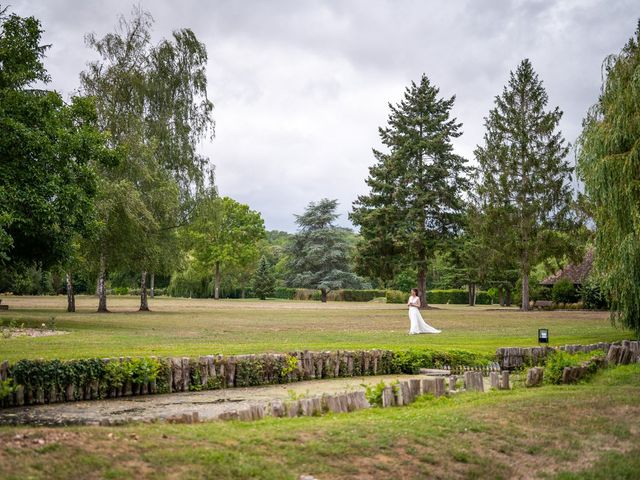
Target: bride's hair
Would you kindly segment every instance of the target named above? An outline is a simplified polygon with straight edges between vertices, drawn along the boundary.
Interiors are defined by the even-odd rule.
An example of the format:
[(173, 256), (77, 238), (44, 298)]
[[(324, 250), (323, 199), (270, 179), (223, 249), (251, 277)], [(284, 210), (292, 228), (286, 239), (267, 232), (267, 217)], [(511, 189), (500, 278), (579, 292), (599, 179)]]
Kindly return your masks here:
[(411, 291), (413, 294), (415, 291), (415, 296), (419, 296), (419, 290), (417, 288), (413, 288)]

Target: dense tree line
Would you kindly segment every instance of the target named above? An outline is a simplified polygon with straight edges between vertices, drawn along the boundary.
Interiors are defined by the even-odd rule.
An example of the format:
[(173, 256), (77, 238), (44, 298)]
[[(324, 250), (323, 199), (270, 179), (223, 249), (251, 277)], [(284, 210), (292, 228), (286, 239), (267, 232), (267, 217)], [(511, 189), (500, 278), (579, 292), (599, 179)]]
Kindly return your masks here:
[(595, 297), (610, 300), (616, 321), (640, 331), (638, 263), (638, 109), (639, 30), (618, 55), (607, 57), (602, 95), (588, 113), (575, 151), (586, 193), (572, 191), (573, 168), (568, 158), (570, 148), (558, 126), (563, 112), (550, 104), (544, 85), (527, 58), (517, 65), (484, 121), (485, 133), (471, 160), (456, 154), (453, 146), (463, 127), (453, 115), (455, 96), (445, 98), (426, 75), (408, 85), (399, 103), (389, 105), (387, 124), (378, 130), (383, 149), (373, 151), (374, 162), (365, 181), (370, 190), (356, 199), (349, 217), (359, 232), (337, 226), (337, 200), (323, 198), (310, 204), (296, 217), (297, 233), (266, 231), (260, 213), (216, 191), (213, 165), (196, 150), (199, 143), (214, 136), (213, 106), (207, 89), (205, 45), (186, 27), (152, 44), (153, 18), (138, 6), (129, 18), (120, 17), (114, 31), (99, 39), (90, 33), (85, 40), (98, 56), (80, 76), (80, 92), (68, 100), (46, 87), (50, 79), (43, 62), (48, 47), (41, 44), (43, 29), (38, 19), (0, 11), (0, 157), (2, 161), (0, 184), (0, 290), (21, 293), (68, 293), (68, 310), (74, 311), (74, 290), (98, 294), (100, 311), (106, 313), (108, 289), (140, 293), (140, 311), (149, 310), (147, 291), (193, 296), (270, 296), (278, 286), (320, 290), (322, 301), (332, 289), (388, 288), (406, 290), (417, 285), (423, 297), (428, 288), (468, 287), (471, 305), (477, 288), (494, 289), (502, 304), (509, 304), (513, 295), (524, 309), (540, 294), (539, 279), (568, 262), (579, 260), (587, 248), (595, 247), (597, 267), (588, 287)]

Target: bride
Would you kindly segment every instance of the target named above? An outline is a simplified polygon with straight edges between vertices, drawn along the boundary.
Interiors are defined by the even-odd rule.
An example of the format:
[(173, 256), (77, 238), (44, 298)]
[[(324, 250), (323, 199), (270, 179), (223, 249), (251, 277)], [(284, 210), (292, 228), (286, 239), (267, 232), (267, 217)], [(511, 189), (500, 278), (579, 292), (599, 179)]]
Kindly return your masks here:
[(410, 328), (409, 334), (417, 334), (430, 333), (434, 334), (441, 333), (441, 331), (427, 324), (423, 319), (418, 308), (421, 306), (420, 302), (418, 289), (415, 288), (411, 290), (411, 296), (410, 296), (407, 304), (409, 308)]

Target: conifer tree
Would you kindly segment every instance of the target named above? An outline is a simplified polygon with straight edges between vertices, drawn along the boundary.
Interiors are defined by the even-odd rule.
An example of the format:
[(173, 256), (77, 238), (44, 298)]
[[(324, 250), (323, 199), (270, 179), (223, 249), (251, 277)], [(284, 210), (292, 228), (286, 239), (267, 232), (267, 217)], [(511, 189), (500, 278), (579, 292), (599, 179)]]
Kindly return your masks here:
[(273, 268), (264, 256), (262, 256), (259, 263), (258, 268), (255, 274), (253, 287), (256, 296), (261, 300), (265, 300), (267, 296), (273, 295), (275, 291), (275, 280)]
[(381, 140), (388, 152), (374, 151), (376, 164), (371, 167), (366, 182), (370, 189), (370, 193), (357, 197), (350, 219), (360, 227), (361, 240), (358, 250), (360, 272), (386, 280), (390, 279), (400, 270), (412, 269), (417, 272), (417, 285), (420, 291), (422, 305), (426, 307), (426, 271), (437, 250), (448, 250), (461, 228), (464, 208), (463, 193), (467, 187), (465, 159), (453, 152), (452, 140), (461, 135), (461, 124), (449, 116), (456, 97), (445, 99), (439, 97), (439, 91), (424, 74), (419, 83), (412, 82), (406, 89), (403, 100), (397, 105), (388, 105), (391, 111), (387, 126), (378, 130)]
[(571, 190), (569, 180), (573, 169), (565, 159), (569, 148), (557, 126), (563, 114), (558, 107), (547, 111), (548, 96), (529, 60), (525, 59), (519, 65), (500, 95), (495, 98), (495, 106), (485, 119), (484, 146), (478, 146), (475, 152), (481, 175), (478, 191), (484, 219), (499, 234), (493, 246), (498, 256), (516, 259), (522, 282), (522, 310), (529, 310), (529, 274), (535, 265), (549, 256), (558, 255), (569, 248), (565, 232), (573, 230)]
[(362, 288), (366, 286), (361, 278), (352, 272), (349, 263), (349, 256), (351, 248), (348, 241), (348, 230), (337, 226), (333, 223), (339, 215), (335, 213), (337, 206), (337, 200), (323, 199), (316, 203), (311, 201), (302, 215), (296, 215), (296, 222), (299, 228), (298, 233), (294, 235), (288, 248), (287, 283), (290, 287), (297, 287), (317, 289), (321, 291), (321, 302), (326, 302), (328, 292), (333, 289), (346, 288)]
[(592, 107), (583, 123), (584, 128), (578, 144), (578, 166), (591, 202), (596, 226), (596, 267), (602, 274), (603, 285), (611, 294), (612, 321), (631, 328), (640, 336), (640, 191), (637, 187), (640, 183), (640, 86), (639, 78), (640, 66), (640, 21), (636, 32), (619, 54), (608, 57), (604, 63), (606, 76), (598, 102)]

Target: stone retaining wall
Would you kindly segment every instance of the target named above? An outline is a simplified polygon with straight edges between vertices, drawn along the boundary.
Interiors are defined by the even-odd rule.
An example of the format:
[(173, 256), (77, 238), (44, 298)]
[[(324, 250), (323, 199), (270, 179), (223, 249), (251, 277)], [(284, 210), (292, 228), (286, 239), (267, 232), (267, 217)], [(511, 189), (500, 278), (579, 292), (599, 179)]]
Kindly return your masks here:
[[(325, 379), (356, 376), (381, 375), (393, 373), (393, 352), (386, 350), (371, 350), (367, 351), (350, 351), (316, 352), (305, 351), (282, 354), (239, 355), (235, 356), (211, 355), (194, 358), (187, 357), (165, 358), (149, 357), (159, 361), (162, 366), (160, 375), (152, 381), (138, 384), (128, 381), (118, 388), (109, 388), (95, 378), (79, 384), (60, 384), (56, 382), (48, 386), (30, 385), (17, 385), (14, 392), (0, 403), (4, 407), (31, 405), (103, 398), (117, 398), (126, 396), (252, 386), (287, 383), (315, 379)], [(11, 379), (11, 365), (7, 361), (0, 363), (0, 380)], [(102, 364), (131, 361), (131, 357), (101, 358)], [(42, 361), (41, 365), (46, 366), (49, 361)]]
[(540, 366), (544, 364), (548, 355), (557, 350), (565, 351), (568, 353), (574, 353), (581, 352), (588, 353), (597, 350), (602, 350), (607, 353), (612, 345), (620, 346), (624, 344), (638, 344), (639, 342), (626, 341), (612, 343), (602, 342), (594, 344), (584, 345), (568, 345), (557, 347), (546, 346), (530, 347), (506, 347), (498, 348), (496, 352), (496, 358), (501, 370), (513, 370), (525, 367)]

